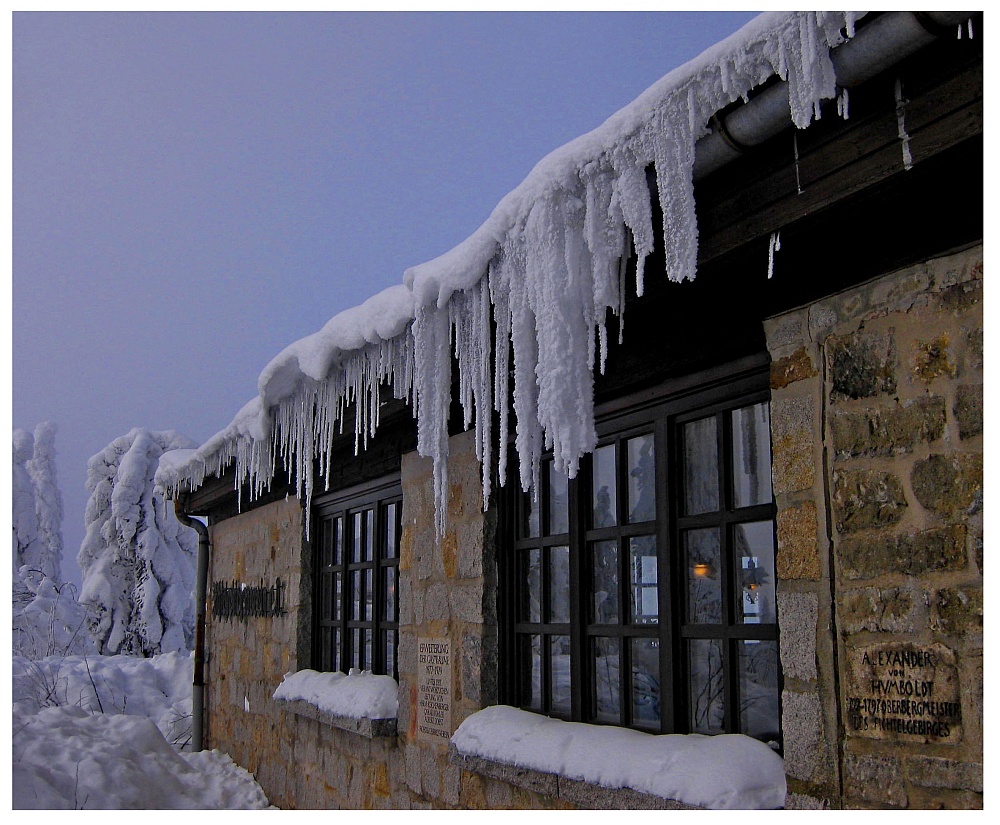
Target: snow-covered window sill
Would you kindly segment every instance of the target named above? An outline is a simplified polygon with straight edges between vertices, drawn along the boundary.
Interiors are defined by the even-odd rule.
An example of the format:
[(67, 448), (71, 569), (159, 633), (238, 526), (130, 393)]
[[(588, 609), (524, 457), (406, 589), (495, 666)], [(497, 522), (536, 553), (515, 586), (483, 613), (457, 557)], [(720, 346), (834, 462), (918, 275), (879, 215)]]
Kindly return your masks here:
[(398, 684), (390, 677), (352, 669), (349, 674), (321, 672), (305, 669), (294, 673), (287, 673), (273, 695), (279, 705), (296, 714), (336, 728), (370, 738), (381, 737), (395, 737), (397, 728), (396, 719), (398, 705)]
[(452, 736), (448, 759), (460, 768), (586, 808), (621, 809), (776, 809), (784, 806), (786, 787), (783, 760), (765, 744), (745, 736), (655, 735), (628, 729), (563, 721), (505, 706), (493, 706), (469, 716)]
[(374, 719), (351, 717), (331, 714), (303, 700), (277, 700), (280, 707), (297, 715), (317, 721), (323, 724), (359, 735), (367, 738), (388, 737), (395, 737), (397, 732), (397, 722), (396, 718), (384, 719)]

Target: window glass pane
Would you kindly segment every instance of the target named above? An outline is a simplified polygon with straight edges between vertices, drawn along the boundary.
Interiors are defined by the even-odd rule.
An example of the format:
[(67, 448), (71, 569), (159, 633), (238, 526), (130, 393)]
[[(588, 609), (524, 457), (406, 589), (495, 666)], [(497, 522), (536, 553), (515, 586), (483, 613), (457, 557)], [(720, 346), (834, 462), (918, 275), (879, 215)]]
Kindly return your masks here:
[(632, 623), (649, 624), (658, 622), (657, 557), (656, 536), (642, 536), (629, 539), (631, 581), (630, 593)]
[(517, 613), (519, 621), (537, 623), (541, 622), (541, 550), (536, 548), (519, 552), (519, 578), (517, 590), (518, 598), (518, 609)]
[(332, 618), (332, 574), (324, 573), (320, 577), (320, 618), (325, 619)]
[(548, 514), (547, 535), (554, 535), (568, 532), (569, 528), (568, 505), (568, 477), (556, 470), (552, 462), (548, 462), (548, 489), (549, 493), (548, 504)]
[(333, 557), (334, 535), (334, 519), (329, 519), (323, 524), (322, 549), (322, 566), (328, 567), (334, 564)]
[(350, 658), (350, 667), (361, 669), (361, 652), (362, 648), (360, 630), (359, 628), (353, 628), (350, 632), (351, 645)]
[(631, 640), (632, 706), (632, 717), (635, 724), (650, 727), (659, 727), (661, 715), (660, 702), (659, 639), (635, 638)]
[(339, 565), (343, 563), (344, 543), (344, 519), (338, 516), (335, 520), (334, 551), (333, 554), (333, 565)]
[(329, 649), (330, 655), (330, 659), (329, 670), (336, 670), (340, 669), (341, 653), (341, 632), (340, 628), (331, 628), (330, 645)]
[(715, 527), (684, 532), (684, 541), (687, 584), (687, 621), (694, 623), (718, 624), (722, 622), (721, 558), (719, 534)]
[(536, 491), (532, 491), (521, 495), (522, 507), (522, 520), (521, 531), (525, 537), (534, 538), (540, 536), (540, 501), (534, 498)]
[(364, 511), (364, 520), (365, 524), (364, 535), (364, 561), (370, 561), (374, 558), (373, 554), (374, 532), (374, 509), (368, 509)]
[(334, 668), (334, 659), (332, 647), (332, 628), (328, 627), (321, 627), (320, 631), (320, 670), (329, 671)]
[(392, 622), (396, 621), (396, 592), (397, 568), (393, 566), (383, 568), (383, 602), (384, 606), (382, 618), (387, 621)]
[(774, 583), (774, 540), (773, 521), (763, 521), (735, 525), (734, 532), (735, 558), (740, 567), (736, 576), (741, 586), (739, 621), (746, 624), (765, 623), (776, 623)]
[(363, 512), (357, 512), (353, 514), (352, 525), (352, 536), (351, 545), (352, 549), (351, 558), (351, 562), (358, 562), (363, 560), (362, 548), (363, 544), (362, 520), (363, 516)]
[(361, 602), (362, 598), (361, 577), (361, 570), (354, 570), (351, 574), (351, 587), (352, 591), (351, 596), (351, 619), (359, 619), (361, 615)]
[(718, 451), (716, 417), (709, 417), (684, 424), (682, 428), (683, 459), (684, 513), (690, 515), (719, 510)]
[(331, 618), (342, 621), (343, 615), (342, 573), (337, 572), (333, 574), (333, 597)]
[(384, 550), (384, 558), (396, 558), (398, 550), (397, 546), (398, 526), (398, 504), (394, 502), (387, 505), (385, 509), (386, 521), (386, 540)]
[(566, 635), (549, 637), (550, 653), (551, 705), (551, 711), (569, 714), (571, 710), (570, 667), (570, 637)]
[(388, 675), (394, 675), (395, 671), (395, 660), (396, 634), (396, 630), (389, 630), (384, 632), (383, 637), (383, 648), (382, 652), (385, 672)]
[(724, 684), (722, 640), (716, 639), (691, 639), (689, 643), (689, 724), (691, 733), (715, 734), (724, 732)]
[(592, 494), (593, 502), (592, 523), (595, 528), (617, 525), (617, 487), (615, 466), (615, 445), (611, 444), (596, 449), (593, 454)]
[(372, 666), (372, 643), (373, 631), (370, 629), (363, 629), (362, 634), (364, 648), (362, 668), (366, 670), (371, 670)]
[(619, 639), (599, 637), (595, 639), (593, 648), (595, 716), (599, 721), (620, 722)]
[(779, 738), (780, 723), (778, 705), (778, 657), (777, 642), (771, 641), (746, 640), (737, 643), (739, 675), (740, 703), (740, 733), (767, 740), (775, 740)]
[(736, 508), (771, 502), (772, 497), (769, 411), (768, 404), (764, 402), (736, 410), (732, 414), (733, 484), (734, 504)]
[(592, 622), (600, 624), (616, 624), (619, 620), (619, 607), (618, 584), (619, 580), (618, 559), (618, 546), (616, 541), (603, 541), (592, 544), (592, 579), (593, 607)]
[(371, 621), (373, 617), (373, 611), (374, 591), (372, 585), (373, 569), (366, 569), (363, 571), (364, 591), (364, 621)]
[(569, 547), (565, 546), (550, 547), (549, 554), (549, 583), (550, 587), (549, 600), (550, 622), (557, 623), (568, 623), (570, 619)]
[(521, 706), (540, 711), (542, 707), (541, 696), (541, 636), (536, 634), (518, 636), (518, 652), (519, 694)]
[(627, 443), (628, 481), (628, 522), (634, 523), (656, 519), (655, 463), (654, 438), (652, 434), (631, 438)]

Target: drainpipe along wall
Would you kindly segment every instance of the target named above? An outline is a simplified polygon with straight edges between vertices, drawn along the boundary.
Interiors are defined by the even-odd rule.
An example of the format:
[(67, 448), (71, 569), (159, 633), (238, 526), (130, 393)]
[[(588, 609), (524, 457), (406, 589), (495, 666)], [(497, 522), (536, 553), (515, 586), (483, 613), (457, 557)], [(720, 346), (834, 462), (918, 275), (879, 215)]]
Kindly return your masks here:
[(193, 719), (192, 742), (192, 750), (196, 752), (203, 750), (204, 691), (205, 682), (204, 675), (205, 634), (208, 566), (210, 547), (208, 529), (202, 522), (189, 516), (184, 510), (180, 498), (174, 500), (176, 517), (180, 523), (197, 531), (199, 536), (195, 595), (196, 603), (196, 615), (194, 661), (194, 671), (192, 689), (192, 713)]

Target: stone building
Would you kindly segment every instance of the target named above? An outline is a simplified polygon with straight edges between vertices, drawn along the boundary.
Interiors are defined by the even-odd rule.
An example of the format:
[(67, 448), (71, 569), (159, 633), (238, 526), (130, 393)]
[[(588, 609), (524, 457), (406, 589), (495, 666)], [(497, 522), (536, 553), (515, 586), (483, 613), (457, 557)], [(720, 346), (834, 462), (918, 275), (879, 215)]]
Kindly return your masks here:
[[(536, 180), (501, 217), (528, 239), (521, 270), (515, 241), (471, 239), (454, 257), (408, 273), (409, 315), (348, 351), (331, 330), (264, 370), (260, 396), (223, 432), (164, 476), (184, 512), (208, 517), (210, 537), (204, 649), (204, 745), (222, 749), (254, 774), (275, 806), (302, 808), (674, 808), (722, 805), (667, 777), (608, 778), (557, 760), (532, 762), (526, 740), (517, 745), (523, 711), (554, 719), (618, 760), (654, 741), (701, 743), (689, 734), (741, 734), (716, 741), (734, 749), (746, 740), (780, 756), (781, 779), (760, 800), (788, 808), (975, 808), (983, 806), (983, 424), (982, 49), (981, 16), (897, 12), (867, 15), (780, 14), (750, 25), (725, 49), (673, 73), (571, 156), (572, 179)], [(393, 713), (345, 712), (279, 689), (297, 673), (353, 669), (392, 678)], [(620, 291), (595, 303), (599, 316), (571, 317), (573, 266), (610, 270)], [(624, 253), (607, 265), (590, 217), (595, 201), (626, 224)], [(560, 263), (530, 245), (536, 203), (548, 199), (545, 228), (558, 228)], [(481, 721), (493, 706), (511, 709), (509, 729)], [(645, 176), (640, 187), (618, 161), (624, 146)], [(579, 328), (590, 345), (589, 373), (579, 375)], [(525, 335), (520, 294), (527, 293), (535, 328)], [(571, 287), (550, 286), (566, 260)], [(477, 724), (491, 747), (471, 748)], [(747, 785), (730, 797), (739, 806), (753, 795)], [(450, 276), (454, 261), (479, 271)], [(782, 79), (766, 67), (785, 60)]]

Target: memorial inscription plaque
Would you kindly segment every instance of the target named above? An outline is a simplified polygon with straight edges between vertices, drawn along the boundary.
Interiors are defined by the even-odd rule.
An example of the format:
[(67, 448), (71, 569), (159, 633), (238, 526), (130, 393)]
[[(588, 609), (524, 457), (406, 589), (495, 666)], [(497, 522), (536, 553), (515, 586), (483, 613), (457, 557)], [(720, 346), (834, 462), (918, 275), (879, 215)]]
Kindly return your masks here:
[(886, 740), (955, 743), (962, 739), (962, 715), (957, 670), (953, 651), (939, 644), (921, 645), (910, 643), (886, 643), (853, 649), (848, 651), (847, 726), (850, 735)]
[(446, 638), (418, 638), (417, 686), (418, 690), (416, 714), (418, 736), (439, 743), (447, 744), (452, 734), (451, 726), (452, 714), (452, 664), (450, 640)]

